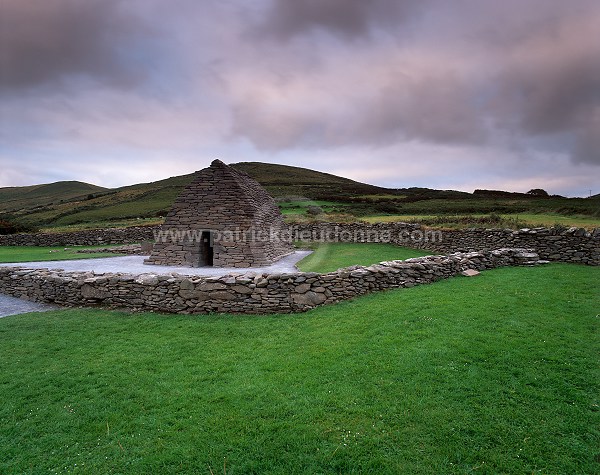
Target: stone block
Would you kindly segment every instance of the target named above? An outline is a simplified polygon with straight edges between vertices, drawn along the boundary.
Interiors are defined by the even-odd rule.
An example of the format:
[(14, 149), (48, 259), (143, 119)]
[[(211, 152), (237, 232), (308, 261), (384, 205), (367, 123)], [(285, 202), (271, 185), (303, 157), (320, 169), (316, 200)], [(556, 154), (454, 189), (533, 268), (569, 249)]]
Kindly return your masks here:
[(315, 306), (323, 303), (326, 301), (326, 297), (324, 294), (311, 291), (301, 294), (297, 293), (293, 293), (292, 296), (293, 301), (298, 305), (302, 305)]
[(466, 270), (461, 272), (461, 275), (468, 277), (472, 277), (475, 276), (480, 275), (480, 272), (476, 270), (472, 269), (468, 269)]
[(205, 292), (209, 292), (219, 290), (223, 290), (227, 288), (227, 285), (218, 282), (212, 283), (207, 282), (203, 284), (199, 285), (198, 289)]
[(112, 297), (111, 293), (107, 291), (99, 289), (88, 284), (84, 284), (80, 289), (82, 297), (85, 299), (92, 299), (103, 300)]
[(310, 284), (300, 284), (295, 287), (295, 292), (302, 294), (305, 293), (310, 290), (311, 286)]
[(234, 292), (244, 294), (252, 294), (253, 292), (254, 291), (247, 286), (243, 285), (233, 285), (231, 288)]
[(225, 300), (223, 301), (235, 300), (236, 297), (231, 293), (226, 291), (214, 291), (209, 294), (209, 298), (212, 300)]

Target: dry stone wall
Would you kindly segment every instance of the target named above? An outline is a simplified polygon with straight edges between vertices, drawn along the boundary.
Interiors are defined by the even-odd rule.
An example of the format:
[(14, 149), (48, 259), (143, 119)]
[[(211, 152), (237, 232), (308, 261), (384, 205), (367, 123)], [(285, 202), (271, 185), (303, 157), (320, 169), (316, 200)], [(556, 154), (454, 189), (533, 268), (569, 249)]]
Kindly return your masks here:
[(504, 229), (474, 229), (443, 231), (441, 240), (416, 243), (410, 246), (440, 252), (458, 252), (476, 249), (481, 250), (488, 250), (500, 247), (521, 247), (534, 249), (542, 259), (554, 261), (600, 266), (600, 227), (590, 232), (580, 228), (573, 227), (568, 229), (556, 228), (537, 228), (516, 230)]
[[(402, 246), (442, 253), (463, 252), (477, 250), (491, 250), (505, 247), (530, 248), (539, 253), (541, 258), (553, 261), (578, 263), (590, 265), (600, 265), (600, 228), (590, 231), (580, 228), (538, 228), (517, 230), (501, 229), (476, 229), (435, 231), (422, 228), (418, 225), (399, 223), (358, 224), (337, 223), (315, 223), (311, 224), (290, 225), (285, 233), (295, 239), (328, 242), (344, 241), (351, 242), (388, 242)], [(105, 229), (63, 233), (48, 233), (0, 235), (0, 245), (11, 246), (29, 245), (38, 246), (62, 246), (135, 243), (154, 240), (154, 235), (162, 228), (158, 227), (136, 227), (120, 229)]]
[(291, 235), (295, 238), (311, 241), (332, 242), (386, 242), (405, 247), (428, 250), (441, 253), (464, 252), (478, 250), (487, 251), (500, 248), (529, 248), (538, 253), (542, 259), (591, 265), (600, 265), (600, 227), (590, 231), (580, 228), (537, 228), (516, 230), (504, 229), (488, 229), (436, 230), (426, 229), (416, 225), (404, 223), (351, 224), (341, 223), (315, 223), (291, 226)]
[(538, 264), (540, 256), (525, 249), (500, 249), (484, 252), (455, 253), (447, 256), (431, 256), (400, 261), (390, 261), (366, 267), (355, 266), (324, 274), (310, 273), (268, 274), (258, 273), (207, 278), (172, 275), (145, 274), (141, 275), (78, 273), (14, 267), (0, 267), (0, 292), (20, 298), (69, 306), (94, 306), (174, 313), (209, 313), (218, 312), (259, 314), (300, 312), (322, 305), (343, 301), (372, 292), (390, 289), (411, 287), (449, 278), (469, 269), (482, 270), (505, 266)]
[(7, 235), (0, 235), (0, 246), (84, 246), (118, 244), (127, 244), (145, 242), (154, 240), (154, 233), (158, 226), (140, 226), (138, 227), (99, 229), (67, 232), (51, 233), (23, 233)]
[(78, 249), (75, 253), (86, 254), (111, 253), (129, 255), (149, 255), (150, 249), (148, 246), (139, 244), (128, 244), (119, 246), (98, 248), (97, 247), (91, 248)]

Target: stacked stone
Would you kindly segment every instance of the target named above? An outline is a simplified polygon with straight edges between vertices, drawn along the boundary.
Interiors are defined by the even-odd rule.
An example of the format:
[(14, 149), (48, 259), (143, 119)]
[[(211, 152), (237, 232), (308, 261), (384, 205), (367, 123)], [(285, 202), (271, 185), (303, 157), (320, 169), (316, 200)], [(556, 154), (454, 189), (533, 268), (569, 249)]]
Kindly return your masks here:
[(86, 254), (109, 253), (113, 254), (134, 255), (146, 255), (150, 253), (150, 248), (144, 249), (145, 246), (138, 244), (130, 244), (128, 245), (124, 245), (112, 247), (96, 248), (80, 249), (75, 252), (77, 253)]
[(214, 160), (210, 167), (198, 172), (197, 177), (177, 198), (162, 227), (163, 231), (171, 234), (167, 242), (156, 242), (150, 257), (146, 260), (146, 264), (189, 266), (195, 267), (201, 264), (201, 247), (202, 231), (211, 231), (214, 239), (213, 246), (213, 265), (217, 267), (248, 267), (268, 265), (293, 251), (293, 246), (289, 240), (279, 239), (286, 234), (282, 216), (273, 198), (254, 180), (247, 175), (233, 168), (229, 167), (219, 160)]
[(259, 314), (300, 312), (322, 305), (350, 299), (367, 293), (389, 289), (411, 287), (451, 277), (469, 269), (482, 270), (511, 265), (534, 265), (539, 262), (537, 254), (525, 249), (501, 249), (487, 252), (456, 253), (446, 256), (431, 256), (400, 261), (390, 261), (370, 266), (353, 266), (325, 274), (309, 273), (265, 274), (261, 273), (222, 276), (214, 278), (145, 274), (141, 275), (109, 274), (96, 275), (92, 273), (52, 271), (45, 269), (27, 269), (11, 267), (0, 267), (0, 292), (26, 299), (70, 306), (88, 306), (99, 305), (117, 308), (174, 313), (211, 313), (218, 312)]
[(421, 226), (417, 224), (399, 222), (366, 224), (368, 223), (338, 223), (319, 222), (315, 223), (289, 224), (289, 232), (293, 240), (302, 241), (331, 242), (387, 243), (400, 244), (402, 238), (407, 239), (416, 231), (421, 230)]
[(138, 243), (148, 241), (154, 241), (154, 233), (158, 227), (155, 226), (136, 226), (138, 227), (98, 229), (55, 233), (24, 233), (5, 235), (0, 235), (0, 246), (81, 246)]
[[(282, 226), (277, 219), (274, 229), (281, 229), (281, 236), (311, 241), (387, 242), (401, 246), (429, 250), (442, 253), (463, 252), (474, 250), (490, 250), (505, 247), (532, 248), (544, 259), (555, 261), (594, 265), (600, 265), (600, 228), (589, 231), (583, 228), (537, 228), (516, 230), (506, 229), (475, 229), (432, 231), (438, 233), (434, 240), (427, 233), (431, 231), (414, 224), (394, 223), (361, 224), (357, 223), (314, 223)], [(25, 245), (44, 246), (63, 246), (131, 243), (154, 240), (154, 235), (162, 230), (158, 227), (135, 227), (133, 228), (93, 230), (63, 233), (16, 234), (0, 236), (0, 245), (13, 246)], [(258, 256), (255, 266), (266, 265), (285, 253), (291, 252), (291, 247), (285, 243), (270, 243), (257, 242), (249, 249), (242, 243), (233, 246)], [(182, 261), (172, 264), (154, 255), (155, 264), (186, 265), (183, 259), (185, 253), (181, 252)], [(238, 254), (232, 261), (244, 262), (244, 256)], [(269, 219), (262, 218), (262, 229), (268, 226)], [(180, 245), (174, 251), (184, 251)], [(166, 224), (162, 229), (167, 230)], [(268, 256), (263, 260), (262, 255)]]
[(567, 229), (561, 228), (541, 228), (526, 228), (518, 230), (504, 229), (472, 229), (443, 231), (439, 242), (431, 241), (415, 242), (407, 246), (443, 252), (462, 252), (474, 249), (487, 250), (503, 247), (518, 247), (534, 249), (541, 259), (590, 265), (600, 265), (600, 227), (588, 232), (585, 228), (572, 227)]

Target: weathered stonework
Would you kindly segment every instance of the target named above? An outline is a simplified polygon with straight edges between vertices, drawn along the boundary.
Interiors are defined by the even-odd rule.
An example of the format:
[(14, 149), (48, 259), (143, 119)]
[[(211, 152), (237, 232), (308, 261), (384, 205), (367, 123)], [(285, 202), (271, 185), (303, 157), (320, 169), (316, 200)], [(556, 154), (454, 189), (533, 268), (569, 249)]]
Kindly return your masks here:
[(272, 233), (281, 236), (284, 230), (283, 218), (273, 198), (254, 180), (242, 172), (228, 166), (216, 159), (209, 167), (198, 172), (194, 180), (176, 200), (162, 227), (164, 232), (154, 246), (152, 253), (145, 264), (199, 267), (207, 265), (218, 267), (255, 267), (268, 265), (293, 251), (290, 240), (272, 239)]
[[(325, 274), (308, 273), (266, 274), (257, 269), (256, 273), (210, 278), (147, 274), (139, 276), (120, 274), (69, 273), (56, 271), (0, 267), (0, 292), (36, 301), (76, 306), (100, 305), (109, 307), (177, 313), (201, 313), (222, 312), (255, 314), (305, 311), (313, 307), (345, 300), (367, 293), (391, 288), (410, 287), (450, 277), (470, 269), (478, 271), (506, 265), (532, 265), (540, 259), (600, 266), (600, 230), (545, 228), (514, 230), (490, 229), (467, 229), (430, 234), (418, 226), (399, 223), (356, 224), (317, 223), (290, 227), (283, 232), (311, 241), (335, 242), (339, 241), (388, 242), (402, 246), (432, 250), (450, 255), (387, 262), (365, 267), (356, 266)], [(80, 241), (133, 242), (142, 234), (148, 236), (148, 230), (89, 231), (85, 234), (72, 233), (74, 240), (61, 236), (61, 244), (86, 244)], [(42, 234), (0, 236), (0, 244), (7, 245), (36, 242), (42, 244), (57, 237)]]
[(294, 226), (290, 231), (292, 237), (310, 241), (333, 242), (381, 242), (395, 244), (399, 246), (443, 253), (478, 251), (486, 251), (502, 248), (531, 248), (543, 259), (560, 262), (566, 262), (590, 265), (600, 265), (600, 227), (589, 231), (583, 228), (572, 227), (568, 228), (529, 228), (517, 230), (505, 229), (488, 229), (476, 228), (453, 230), (430, 230), (414, 224), (402, 223), (382, 223), (370, 224), (348, 223), (313, 223)]
[(406, 246), (444, 253), (451, 252), (463, 252), (476, 249), (486, 251), (502, 247), (511, 248), (531, 248), (544, 260), (582, 264), (596, 266), (600, 265), (600, 227), (588, 232), (583, 228), (545, 228), (539, 227), (516, 230), (506, 229), (476, 229), (452, 230), (442, 231), (441, 240), (417, 242)]
[(97, 229), (89, 230), (49, 233), (50, 232), (31, 233), (22, 233), (6, 235), (0, 235), (0, 246), (87, 246), (117, 244), (130, 244), (150, 241), (154, 241), (154, 233), (158, 226), (136, 226), (138, 227)]
[(69, 306), (94, 306), (174, 313), (208, 313), (219, 312), (256, 314), (302, 312), (318, 306), (347, 300), (363, 294), (390, 289), (411, 287), (449, 278), (469, 269), (482, 270), (505, 266), (539, 264), (538, 255), (526, 249), (500, 249), (484, 252), (455, 253), (447, 256), (431, 256), (400, 261), (390, 261), (368, 266), (353, 266), (324, 274), (299, 272), (282, 274), (257, 273), (216, 277), (193, 277), (174, 274), (160, 275), (95, 274), (91, 272), (68, 272), (12, 267), (0, 267), (0, 292), (20, 298)]
[(128, 245), (114, 246), (116, 247), (92, 248), (80, 249), (75, 252), (78, 253), (85, 254), (108, 253), (112, 254), (135, 255), (149, 255), (152, 247), (144, 249), (145, 246), (141, 244), (126, 244)]
[[(307, 241), (338, 242), (386, 242), (405, 247), (421, 249), (442, 253), (462, 252), (477, 250), (490, 250), (507, 247), (534, 249), (542, 259), (591, 265), (600, 265), (600, 228), (588, 231), (582, 228), (536, 228), (516, 230), (506, 229), (487, 229), (475, 228), (471, 229), (438, 231), (426, 230), (418, 225), (403, 223), (381, 223), (371, 224), (349, 223), (308, 223), (283, 227), (284, 234)], [(62, 246), (136, 243), (155, 240), (155, 236), (166, 228), (148, 226), (117, 229), (104, 229), (73, 232), (0, 235), (0, 245), (11, 246), (29, 245), (36, 246)]]

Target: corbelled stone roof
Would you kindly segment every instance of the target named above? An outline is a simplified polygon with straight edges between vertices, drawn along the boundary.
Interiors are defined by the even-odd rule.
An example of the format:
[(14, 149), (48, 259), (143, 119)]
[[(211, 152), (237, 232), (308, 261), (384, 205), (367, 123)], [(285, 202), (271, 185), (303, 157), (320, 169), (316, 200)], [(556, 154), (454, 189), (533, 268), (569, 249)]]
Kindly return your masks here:
[[(211, 232), (211, 240), (216, 239), (210, 252), (214, 252), (213, 265), (241, 267), (267, 265), (288, 254), (294, 250), (290, 242), (269, 237), (284, 231), (283, 218), (274, 200), (259, 183), (246, 174), (227, 165), (219, 160), (214, 160), (208, 168), (199, 171), (194, 179), (177, 198), (165, 220), (163, 229), (183, 231), (198, 230)], [(155, 243), (154, 250), (146, 263), (153, 264), (203, 266), (202, 250), (197, 238), (193, 237), (183, 242)], [(222, 240), (226, 231), (235, 233), (235, 237)]]
[(186, 225), (194, 227), (212, 226), (221, 229), (233, 225), (245, 225), (249, 219), (258, 224), (267, 224), (281, 216), (278, 207), (273, 199), (260, 184), (246, 174), (229, 166), (217, 159), (213, 161), (209, 167), (197, 172), (196, 178), (190, 183), (176, 200), (165, 221), (165, 225)]

